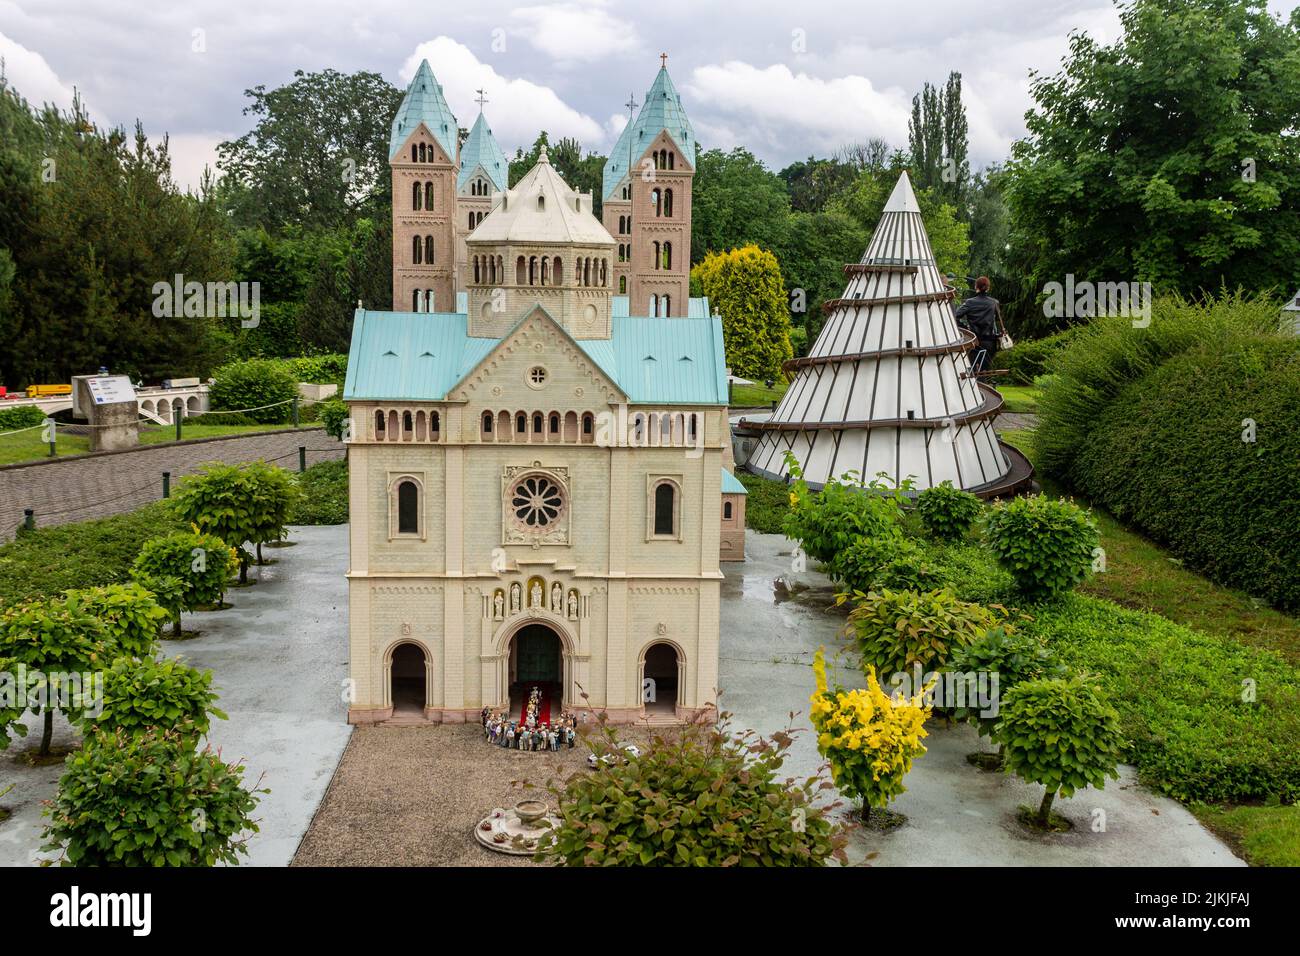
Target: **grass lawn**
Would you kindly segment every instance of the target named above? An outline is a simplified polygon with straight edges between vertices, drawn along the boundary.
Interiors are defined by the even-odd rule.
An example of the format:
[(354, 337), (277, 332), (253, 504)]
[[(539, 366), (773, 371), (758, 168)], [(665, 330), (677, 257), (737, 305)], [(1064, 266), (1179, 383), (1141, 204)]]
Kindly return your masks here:
[(1025, 414), (1037, 413), (1038, 407), (1038, 401), (1042, 391), (1036, 387), (1024, 385), (1010, 385), (994, 384), (1005, 400), (1005, 411), (1010, 413)]
[[(1123, 526), (1104, 509), (1093, 507), (1106, 557), (1106, 573), (1093, 575), (1079, 590), (1127, 607), (1146, 610), (1207, 633), (1226, 636), (1242, 644), (1271, 649), (1294, 663), (1300, 663), (1300, 620), (1259, 603), (1247, 595), (1222, 587), (1184, 568), (1153, 543)], [(1230, 843), (1251, 865), (1300, 865), (1300, 806), (1278, 807), (1246, 805), (1220, 807), (1198, 804), (1189, 807), (1199, 820)], [(1005, 431), (1001, 437), (1033, 458), (1032, 434), (1024, 431)], [(1054, 482), (1040, 478), (1045, 494), (1059, 496), (1064, 492)]]
[(1286, 806), (1249, 806), (1221, 807), (1195, 804), (1191, 809), (1202, 823), (1215, 832), (1255, 866), (1300, 866), (1300, 805)]
[(760, 383), (750, 386), (736, 385), (732, 387), (730, 405), (735, 408), (770, 407), (772, 401), (779, 401), (790, 384), (783, 379), (778, 379), (771, 389), (765, 387)]
[[(38, 428), (0, 437), (0, 465), (12, 464), (48, 458), (48, 443), (41, 441), (42, 429)], [(287, 424), (273, 425), (228, 425), (184, 424), (182, 439), (205, 438), (287, 428), (293, 427)], [(89, 451), (89, 437), (84, 434), (68, 434), (60, 429), (57, 434), (57, 450), (59, 455), (83, 454)], [(139, 437), (141, 444), (159, 444), (175, 440), (175, 425), (142, 430)]]

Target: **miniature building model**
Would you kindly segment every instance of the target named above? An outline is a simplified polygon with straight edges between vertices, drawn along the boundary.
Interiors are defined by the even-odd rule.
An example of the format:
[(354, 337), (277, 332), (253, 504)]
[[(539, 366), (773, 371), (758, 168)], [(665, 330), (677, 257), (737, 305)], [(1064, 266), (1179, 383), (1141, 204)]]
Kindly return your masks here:
[(817, 488), (852, 471), (868, 481), (883, 473), (892, 484), (912, 477), (917, 492), (946, 481), (984, 497), (1011, 494), (1030, 483), (1033, 468), (1019, 451), (998, 441), (991, 423), (1004, 404), (997, 391), (973, 377), (967, 354), (974, 338), (957, 327), (952, 304), (954, 292), (938, 272), (910, 180), (902, 173), (861, 262), (844, 267), (849, 280), (842, 298), (824, 304), (829, 316), (808, 356), (785, 363), (795, 377), (769, 421), (743, 421), (741, 430), (761, 436), (745, 465), (754, 472), (781, 480), (788, 474), (784, 455), (792, 451), (810, 486)]
[[(511, 188), (483, 117), (457, 155), (455, 124), (427, 63), (422, 63), (393, 125), (395, 311), (356, 311), (344, 397), (351, 409), (349, 600), (353, 721), (477, 719), (482, 707), (519, 709), (533, 688), (543, 688), (548, 710), (603, 710), (614, 720), (688, 720), (714, 703), (718, 665), (720, 554), (743, 552), (743, 488), (725, 469), (731, 458), (722, 328), (703, 299), (674, 298), (669, 318), (629, 312), (629, 298), (615, 294), (617, 242), (593, 215), (591, 196), (570, 189), (542, 152), (537, 163)], [(453, 271), (457, 231), (469, 215), (461, 264)], [(675, 209), (689, 209), (688, 184)]]

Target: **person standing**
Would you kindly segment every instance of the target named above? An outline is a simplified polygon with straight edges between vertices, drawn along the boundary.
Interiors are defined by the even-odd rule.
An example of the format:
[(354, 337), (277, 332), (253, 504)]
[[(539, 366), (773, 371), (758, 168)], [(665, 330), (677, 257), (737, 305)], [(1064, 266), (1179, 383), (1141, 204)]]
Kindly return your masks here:
[(975, 283), (976, 293), (964, 301), (955, 313), (959, 326), (972, 332), (977, 337), (972, 372), (976, 374), (984, 372), (991, 366), (992, 360), (998, 349), (999, 339), (1003, 330), (1003, 324), (999, 301), (989, 294), (990, 282), (987, 276), (979, 276)]

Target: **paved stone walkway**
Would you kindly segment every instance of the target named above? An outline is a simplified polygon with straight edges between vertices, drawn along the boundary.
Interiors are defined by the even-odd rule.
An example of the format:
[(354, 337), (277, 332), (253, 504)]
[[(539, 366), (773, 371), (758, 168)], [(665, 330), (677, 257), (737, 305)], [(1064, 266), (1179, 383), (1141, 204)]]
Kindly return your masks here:
[(281, 430), (143, 446), (129, 451), (80, 455), (0, 467), (0, 542), (12, 539), (27, 507), (34, 510), (37, 526), (55, 525), (124, 513), (162, 496), (162, 473), (169, 470), (173, 483), (211, 461), (238, 463), (262, 459), (296, 471), (299, 446), (306, 446), (308, 465), (342, 456), (343, 445), (326, 435), (321, 427)]

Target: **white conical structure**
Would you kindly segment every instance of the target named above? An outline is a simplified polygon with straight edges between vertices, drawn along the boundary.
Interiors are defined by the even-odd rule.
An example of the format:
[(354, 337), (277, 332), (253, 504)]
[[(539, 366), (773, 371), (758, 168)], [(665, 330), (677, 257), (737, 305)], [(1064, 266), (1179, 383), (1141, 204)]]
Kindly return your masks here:
[(849, 281), (842, 298), (823, 305), (829, 315), (809, 355), (786, 363), (785, 370), (796, 375), (774, 414), (766, 421), (742, 421), (739, 431), (760, 437), (745, 467), (777, 480), (786, 478), (785, 452), (792, 451), (810, 486), (818, 487), (851, 471), (868, 480), (883, 472), (894, 484), (911, 477), (918, 492), (946, 481), (985, 497), (1011, 493), (1028, 483), (1033, 471), (1020, 453), (998, 441), (991, 423), (1004, 404), (998, 392), (972, 377), (967, 351), (974, 339), (957, 327), (952, 302), (955, 293), (938, 271), (909, 178), (904, 171), (885, 206), (879, 224), (861, 261), (844, 267)]

